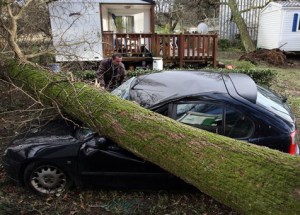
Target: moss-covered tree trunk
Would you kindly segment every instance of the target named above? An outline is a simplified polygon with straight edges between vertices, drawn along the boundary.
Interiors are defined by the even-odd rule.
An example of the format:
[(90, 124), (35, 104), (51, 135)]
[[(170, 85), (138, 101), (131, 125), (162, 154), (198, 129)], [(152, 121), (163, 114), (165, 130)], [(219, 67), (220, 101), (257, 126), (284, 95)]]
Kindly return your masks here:
[(255, 51), (255, 45), (250, 36), (245, 21), (242, 16), (241, 13), (238, 8), (236, 0), (228, 0), (228, 5), (230, 8), (233, 20), (236, 24), (239, 30), (240, 36), (241, 36), (241, 40), (245, 49), (247, 53), (250, 52)]
[(300, 214), (300, 158), (265, 148), (252, 145), (214, 134), (187, 126), (145, 109), (132, 102), (123, 100), (108, 93), (81, 83), (72, 84), (58, 76), (45, 71), (28, 66), (11, 63), (4, 68), (15, 84), (47, 103), (55, 103), (65, 112), (83, 121), (98, 132), (104, 134), (121, 146), (141, 157), (158, 165), (196, 187), (203, 192), (211, 196), (222, 203), (227, 205), (240, 212), (250, 214)]

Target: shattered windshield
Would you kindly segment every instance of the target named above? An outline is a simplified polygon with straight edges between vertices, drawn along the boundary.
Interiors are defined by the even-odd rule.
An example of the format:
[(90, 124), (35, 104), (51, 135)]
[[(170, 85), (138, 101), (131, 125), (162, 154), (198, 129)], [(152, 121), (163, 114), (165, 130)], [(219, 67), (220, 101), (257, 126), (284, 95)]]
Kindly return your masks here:
[(117, 88), (111, 92), (112, 94), (124, 99), (129, 100), (129, 95), (130, 87), (132, 83), (136, 78), (137, 77), (133, 77), (129, 79)]

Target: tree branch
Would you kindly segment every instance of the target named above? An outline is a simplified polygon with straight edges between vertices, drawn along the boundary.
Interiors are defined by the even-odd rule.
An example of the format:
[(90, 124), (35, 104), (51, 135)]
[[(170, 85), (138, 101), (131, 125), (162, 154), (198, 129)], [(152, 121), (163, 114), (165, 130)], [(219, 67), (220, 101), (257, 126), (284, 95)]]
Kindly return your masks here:
[(241, 10), (240, 13), (249, 12), (250, 10), (261, 9), (265, 7), (265, 5), (263, 6), (256, 6), (250, 7), (244, 10)]
[(32, 54), (24, 55), (25, 58), (28, 59), (40, 56), (47, 54), (54, 54), (54, 49), (50, 50), (48, 50), (41, 52)]
[(32, 1), (33, 0), (26, 0), (26, 2), (21, 8), (18, 14), (14, 16), (16, 20), (20, 19), (22, 16), (25, 10)]

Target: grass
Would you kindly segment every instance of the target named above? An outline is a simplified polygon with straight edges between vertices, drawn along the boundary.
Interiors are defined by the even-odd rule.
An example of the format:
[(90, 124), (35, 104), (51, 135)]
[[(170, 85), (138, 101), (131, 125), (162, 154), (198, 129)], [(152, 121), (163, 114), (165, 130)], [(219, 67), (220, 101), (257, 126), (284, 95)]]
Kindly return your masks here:
[[(58, 215), (69, 214), (67, 215), (96, 214), (106, 215), (115, 214), (175, 214), (206, 214), (210, 215), (233, 214), (237, 213), (200, 192), (192, 191), (159, 190), (153, 191), (139, 191), (129, 190), (125, 191), (108, 189), (85, 189), (75, 188), (60, 196), (56, 197), (41, 198), (31, 193), (24, 188), (14, 184), (7, 178), (2, 166), (0, 163), (0, 215), (4, 214), (11, 215), (19, 214), (30, 215)], [(299, 81), (300, 65), (296, 68), (281, 68), (262, 66), (256, 67), (262, 69), (270, 68), (276, 70), (278, 74), (277, 82), (272, 85), (272, 89), (276, 90), (279, 93), (287, 96), (293, 111), (298, 119), (300, 118), (300, 79)], [(25, 103), (23, 94), (15, 93), (16, 98), (11, 101), (5, 93), (7, 90), (7, 86), (0, 83), (0, 96), (1, 94), (0, 107), (2, 112), (12, 110), (12, 101), (16, 102), (17, 108), (21, 108), (20, 99)], [(10, 114), (2, 114), (0, 117), (0, 153), (2, 154), (10, 139), (3, 136), (7, 134), (12, 134), (12, 132), (6, 132), (7, 128), (12, 128), (9, 122), (13, 121)], [(235, 64), (236, 60), (241, 53), (221, 53), (219, 59), (227, 64)], [(10, 121), (2, 121), (7, 118)], [(19, 117), (24, 119), (23, 114)]]

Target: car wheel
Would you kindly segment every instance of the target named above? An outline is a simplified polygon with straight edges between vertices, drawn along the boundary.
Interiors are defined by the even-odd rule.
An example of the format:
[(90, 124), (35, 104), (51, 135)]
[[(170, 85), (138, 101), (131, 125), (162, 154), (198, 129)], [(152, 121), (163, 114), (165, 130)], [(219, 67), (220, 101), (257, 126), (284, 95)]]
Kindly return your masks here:
[(72, 183), (66, 172), (63, 169), (56, 166), (52, 164), (38, 163), (32, 163), (27, 166), (24, 173), (24, 178), (25, 186), (27, 187), (36, 193), (40, 195), (48, 195), (59, 194), (69, 188)]

